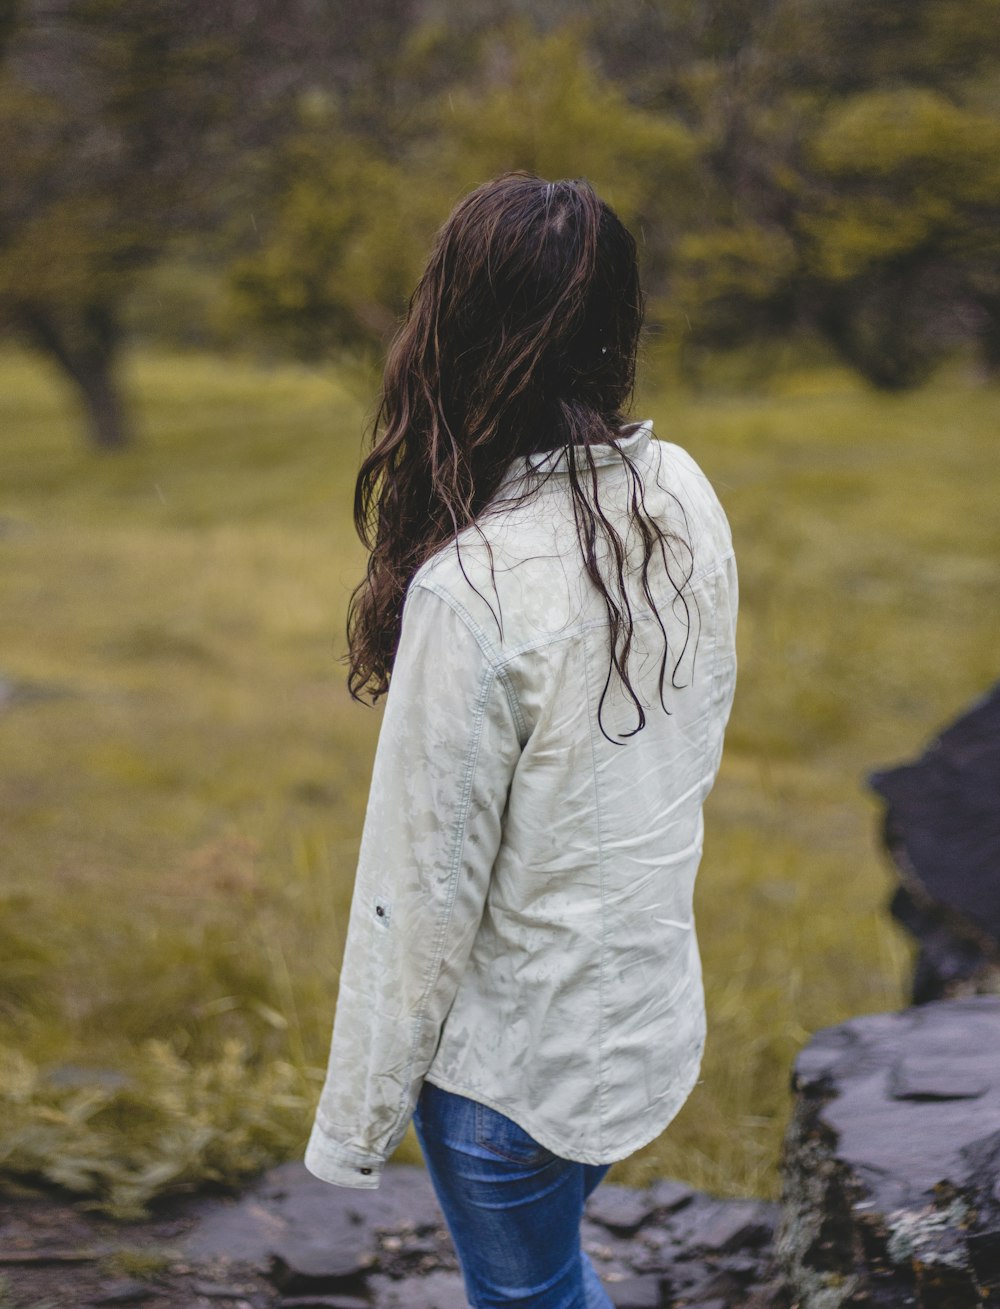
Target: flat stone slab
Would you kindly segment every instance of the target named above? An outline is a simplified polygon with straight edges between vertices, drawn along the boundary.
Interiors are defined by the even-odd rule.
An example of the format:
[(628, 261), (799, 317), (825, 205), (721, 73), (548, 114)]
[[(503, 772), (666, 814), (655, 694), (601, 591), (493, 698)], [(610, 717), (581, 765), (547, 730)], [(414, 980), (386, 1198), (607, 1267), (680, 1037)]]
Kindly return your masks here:
[(589, 1197), (586, 1207), (587, 1216), (616, 1234), (630, 1235), (637, 1231), (656, 1209), (656, 1204), (650, 1193), (603, 1182)]
[(698, 1193), (691, 1187), (686, 1184), (673, 1179), (660, 1179), (653, 1183), (649, 1190), (650, 1196), (655, 1208), (666, 1213), (672, 1213), (681, 1209), (691, 1202)]
[(1000, 1304), (1000, 996), (974, 996), (930, 1003), (898, 1012), (861, 1017), (818, 1033), (799, 1055), (791, 1080), (798, 1099), (785, 1147), (785, 1206), (776, 1250), (801, 1309), (836, 1309), (844, 1303), (909, 1304), (915, 1309), (975, 1309)]
[(364, 1261), (367, 1266), (374, 1262), (378, 1252), (378, 1232), (398, 1228), (438, 1228), (445, 1222), (426, 1171), (418, 1166), (393, 1165), (386, 1181), (376, 1190), (355, 1190), (332, 1186), (310, 1174), (300, 1162), (293, 1161), (270, 1170), (238, 1200), (223, 1204), (217, 1201), (183, 1243), (183, 1254), (194, 1260), (222, 1260), (228, 1262), (247, 1262), (260, 1269), (270, 1268), (274, 1256), (287, 1260), (290, 1253), (300, 1261), (321, 1248), (329, 1251), (331, 1264), (339, 1267)]
[[(313, 1177), (298, 1160), (268, 1170), (239, 1197), (200, 1194), (174, 1197), (147, 1221), (120, 1224), (52, 1198), (0, 1202), (0, 1270), (15, 1280), (20, 1303), (79, 1307), (134, 1303), (144, 1309), (403, 1309), (467, 1309), (464, 1288), (455, 1253), (428, 1177), (423, 1168), (390, 1164), (377, 1191), (335, 1188)], [(617, 1309), (667, 1309), (715, 1298), (727, 1309), (786, 1309), (777, 1299), (754, 1300), (753, 1289), (771, 1275), (770, 1244), (760, 1234), (769, 1231), (772, 1207), (759, 1202), (715, 1199), (678, 1182), (663, 1180), (642, 1191), (605, 1184), (595, 1192), (581, 1228), (582, 1242)], [(149, 1277), (115, 1275), (103, 1266), (108, 1255), (137, 1250), (158, 1256)]]
[(468, 1309), (463, 1280), (459, 1273), (435, 1271), (418, 1278), (403, 1279), (397, 1281), (381, 1277), (372, 1279), (372, 1289), (375, 1306), (379, 1309)]
[(871, 774), (868, 784), (885, 802), (883, 840), (899, 872), (900, 884), (891, 902), (892, 913), (920, 944), (911, 997), (917, 1003), (973, 992), (996, 992), (1000, 970), (1000, 683), (936, 738), (917, 761)]
[(663, 1302), (660, 1278), (652, 1275), (637, 1275), (624, 1278), (620, 1281), (611, 1283), (605, 1288), (617, 1309), (659, 1309)]
[(908, 872), (930, 899), (953, 910), (996, 942), (1000, 943), (1000, 870), (997, 863), (1000, 832), (1000, 683), (935, 739), (916, 762), (873, 773), (869, 783), (887, 804), (886, 825), (890, 842), (905, 853)]

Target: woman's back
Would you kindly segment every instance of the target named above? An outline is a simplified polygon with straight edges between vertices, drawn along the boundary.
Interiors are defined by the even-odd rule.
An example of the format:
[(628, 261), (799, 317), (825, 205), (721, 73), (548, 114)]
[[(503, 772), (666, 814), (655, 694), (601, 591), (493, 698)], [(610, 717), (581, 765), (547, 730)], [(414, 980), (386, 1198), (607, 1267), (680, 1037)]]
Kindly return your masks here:
[(348, 626), (351, 693), (387, 697), (366, 811), (326, 1077), (304, 1161), (318, 1177), (345, 1186), (373, 1187), (412, 1119), (459, 1254), (470, 1303), (480, 1309), (516, 1302), (542, 1309), (611, 1306), (578, 1239), (583, 1203), (611, 1165), (660, 1133), (684, 1101), (698, 1073), (706, 1024), (691, 897), (702, 844), (702, 805), (717, 772), (734, 683), (737, 586), (727, 521), (706, 479), (684, 451), (627, 422), (643, 309), (635, 239), (583, 179), (550, 182), (515, 172), (482, 185), (460, 202), (441, 229), (387, 360), (380, 404), (356, 487), (355, 522), (370, 552), (366, 576), (353, 595)]
[[(714, 493), (692, 460), (680, 448), (654, 441), (646, 424), (621, 444), (642, 475), (645, 507), (671, 536), (691, 547), (671, 570), (692, 574), (679, 593), (663, 569), (651, 569), (650, 584), (669, 637), (665, 714), (658, 701), (663, 640), (655, 614), (636, 597), (633, 683), (647, 714), (643, 731), (622, 739), (636, 724), (636, 709), (613, 676), (600, 706), (609, 668), (607, 615), (581, 564), (564, 472), (557, 461), (507, 481), (512, 491), (536, 481), (534, 495), (481, 519), (481, 530), (435, 556), (414, 579), (460, 613), (504, 687), (520, 752), (511, 776), (501, 836), (481, 922), (427, 1079), (496, 1106), (554, 1151), (588, 1163), (622, 1156), (658, 1135), (691, 1090), (703, 1051), (704, 1011), (691, 901), (702, 841), (702, 804), (716, 775), (735, 679), (736, 580), (728, 525)], [(620, 454), (609, 444), (598, 455), (600, 504), (624, 528), (627, 524), (627, 479)], [(439, 669), (443, 688), (460, 686), (467, 670), (455, 665)]]

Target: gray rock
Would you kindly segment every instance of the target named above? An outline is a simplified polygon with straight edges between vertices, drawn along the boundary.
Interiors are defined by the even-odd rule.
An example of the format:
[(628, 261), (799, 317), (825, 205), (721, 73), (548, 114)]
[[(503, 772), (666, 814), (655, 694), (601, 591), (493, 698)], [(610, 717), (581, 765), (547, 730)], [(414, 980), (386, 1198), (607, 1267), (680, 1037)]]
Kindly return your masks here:
[(452, 1272), (435, 1271), (420, 1277), (413, 1277), (397, 1281), (381, 1275), (374, 1276), (368, 1280), (376, 1309), (468, 1309), (463, 1280), (460, 1274)]
[(252, 1288), (245, 1286), (238, 1286), (205, 1281), (201, 1280), (194, 1280), (191, 1285), (191, 1290), (196, 1294), (207, 1298), (230, 1299), (242, 1299), (252, 1292)]
[(661, 1288), (673, 1299), (686, 1302), (716, 1271), (709, 1262), (693, 1257), (686, 1251), (683, 1256), (661, 1272), (660, 1276)]
[(604, 1287), (617, 1309), (659, 1309), (663, 1302), (659, 1277), (651, 1275), (625, 1277), (621, 1280), (607, 1283)]
[[(268, 1278), (282, 1292), (281, 1309), (349, 1309), (351, 1301), (365, 1301), (385, 1309), (465, 1309), (464, 1289), (443, 1218), (424, 1169), (390, 1164), (377, 1191), (338, 1189), (316, 1179), (296, 1160), (266, 1172), (239, 1200), (205, 1200), (198, 1223), (183, 1239), (180, 1253), (193, 1265), (210, 1260), (217, 1277), (226, 1265), (245, 1265)], [(581, 1226), (582, 1242), (619, 1306), (634, 1302), (637, 1309), (662, 1304), (668, 1291), (686, 1297), (721, 1273), (734, 1285), (761, 1277), (764, 1253), (750, 1248), (766, 1238), (771, 1209), (756, 1202), (716, 1200), (666, 1178), (645, 1192), (617, 1186), (602, 1186), (593, 1193)], [(720, 1270), (716, 1261), (728, 1259), (733, 1266), (745, 1253), (753, 1268)], [(227, 1284), (222, 1274), (216, 1295), (227, 1299)], [(695, 1247), (706, 1252), (707, 1262), (694, 1259)]]
[(973, 1216), (970, 1222), (968, 1237), (969, 1260), (978, 1278), (985, 1286), (1000, 1283), (1000, 1132), (974, 1143), (962, 1152), (971, 1179), (970, 1196)]
[(394, 1165), (387, 1172), (379, 1189), (357, 1190), (332, 1186), (311, 1175), (299, 1161), (290, 1161), (266, 1172), (237, 1202), (211, 1204), (182, 1244), (182, 1253), (193, 1261), (214, 1260), (246, 1263), (261, 1271), (270, 1271), (273, 1254), (283, 1255), (286, 1237), (304, 1245), (315, 1244), (337, 1252), (342, 1259), (376, 1257), (378, 1231), (407, 1228), (411, 1231), (444, 1223), (430, 1180), (422, 1167)]
[(691, 1234), (694, 1248), (715, 1252), (725, 1252), (760, 1246), (770, 1239), (777, 1220), (777, 1207), (760, 1201), (736, 1200), (728, 1202), (719, 1202), (714, 1213), (709, 1214), (704, 1222), (698, 1225)]
[(742, 1282), (748, 1283), (758, 1278), (761, 1274), (761, 1267), (760, 1260), (747, 1255), (742, 1254), (734, 1256), (724, 1256), (719, 1262), (720, 1267), (734, 1276)]
[(740, 1302), (743, 1297), (743, 1287), (739, 1279), (725, 1269), (716, 1269), (691, 1289), (685, 1293), (685, 1300), (693, 1304), (702, 1304), (716, 1302), (727, 1304)]
[(671, 1213), (679, 1210), (691, 1202), (696, 1193), (694, 1189), (686, 1184), (672, 1179), (661, 1179), (653, 1183), (650, 1189), (650, 1196), (655, 1209)]
[(676, 1251), (671, 1247), (666, 1249), (645, 1249), (639, 1248), (630, 1260), (630, 1269), (637, 1274), (650, 1274), (654, 1273), (661, 1276), (670, 1273), (676, 1260)]
[(884, 841), (899, 870), (900, 885), (890, 904), (892, 913), (921, 945), (911, 991), (916, 1004), (972, 991), (995, 991), (1000, 974), (1000, 804), (1000, 683), (932, 742), (917, 762), (873, 773), (868, 782), (885, 802)]
[(326, 1239), (308, 1240), (301, 1237), (287, 1237), (272, 1251), (269, 1275), (274, 1284), (285, 1293), (292, 1294), (314, 1291), (338, 1291), (361, 1290), (365, 1276), (377, 1258), (371, 1251), (358, 1248), (358, 1244), (344, 1240), (342, 1233), (337, 1240)]
[(595, 1221), (585, 1212), (580, 1229), (582, 1242), (589, 1252), (596, 1252), (599, 1257), (604, 1259), (619, 1258), (627, 1258), (634, 1247), (634, 1242), (630, 1239), (616, 1234), (600, 1223)]
[(277, 1309), (370, 1309), (370, 1304), (368, 1300), (345, 1295), (306, 1294), (301, 1296), (282, 1297), (278, 1302)]
[[(979, 1099), (988, 1092), (991, 1084), (989, 1076), (983, 1074), (991, 1070), (992, 1061), (988, 1053), (976, 1059), (974, 1052), (970, 1052), (970, 1057), (961, 1060), (957, 1066), (943, 1066), (937, 1058), (905, 1057), (890, 1071), (889, 1094), (896, 1100), (936, 1100)], [(982, 1071), (977, 1071), (976, 1063), (983, 1065)]]
[(632, 1245), (632, 1251), (629, 1262), (633, 1270), (638, 1273), (663, 1273), (670, 1269), (685, 1249), (674, 1240), (671, 1233), (662, 1228), (647, 1225)]
[(160, 1288), (145, 1282), (130, 1278), (121, 1278), (107, 1283), (98, 1294), (91, 1297), (89, 1303), (96, 1305), (129, 1304), (160, 1295)]
[(589, 1218), (618, 1235), (633, 1235), (651, 1215), (656, 1207), (649, 1193), (611, 1184), (602, 1184), (589, 1197), (586, 1206), (586, 1213)]
[(438, 1242), (429, 1237), (419, 1239), (403, 1240), (401, 1246), (401, 1253), (408, 1256), (435, 1255), (438, 1251)]
[(910, 1303), (916, 1309), (964, 1309), (1000, 1303), (1000, 1202), (992, 1199), (1000, 1174), (1000, 997), (977, 996), (930, 1003), (900, 1012), (862, 1017), (817, 1034), (797, 1059), (792, 1080), (798, 1098), (784, 1147), (784, 1210), (775, 1245), (791, 1296), (805, 1309), (835, 1309), (865, 1297), (872, 1306)]
[(652, 1259), (647, 1265), (640, 1257), (635, 1259), (632, 1268), (637, 1274), (653, 1274), (657, 1276), (662, 1297), (671, 1305), (676, 1301), (684, 1306), (718, 1271), (711, 1260), (692, 1257), (690, 1251), (686, 1250), (673, 1259), (663, 1258), (658, 1263)]
[(372, 1229), (421, 1231), (441, 1225), (444, 1220), (428, 1175), (423, 1167), (408, 1165), (391, 1165), (378, 1189), (365, 1190), (334, 1187), (311, 1175), (299, 1161), (292, 1161), (270, 1170), (247, 1195), (279, 1212), (293, 1228), (304, 1222), (311, 1222), (315, 1228), (317, 1205), (323, 1211), (323, 1226), (331, 1215), (351, 1226)]
[(667, 1216), (663, 1223), (663, 1229), (675, 1245), (688, 1249), (693, 1249), (698, 1241), (701, 1233), (731, 1202), (711, 1197), (703, 1193), (696, 1193), (688, 1204), (679, 1210)]

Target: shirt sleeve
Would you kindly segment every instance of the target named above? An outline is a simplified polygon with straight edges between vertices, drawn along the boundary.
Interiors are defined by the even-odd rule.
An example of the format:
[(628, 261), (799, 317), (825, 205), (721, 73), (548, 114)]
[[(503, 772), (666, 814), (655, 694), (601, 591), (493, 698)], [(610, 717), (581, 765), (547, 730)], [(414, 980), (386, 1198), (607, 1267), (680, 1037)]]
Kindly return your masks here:
[(409, 592), (377, 747), (347, 933), (327, 1073), (304, 1158), (308, 1171), (335, 1185), (377, 1188), (383, 1164), (403, 1138), (465, 967), (479, 925), (500, 840), (503, 814), (521, 745), (503, 679), (460, 614), (437, 593), (417, 584)]

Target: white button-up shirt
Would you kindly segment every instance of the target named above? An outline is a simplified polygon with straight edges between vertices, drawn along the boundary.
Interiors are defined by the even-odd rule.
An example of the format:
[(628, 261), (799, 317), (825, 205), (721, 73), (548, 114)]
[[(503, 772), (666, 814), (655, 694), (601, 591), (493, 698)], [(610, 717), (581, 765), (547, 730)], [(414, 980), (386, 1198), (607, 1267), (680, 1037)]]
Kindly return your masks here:
[[(729, 527), (716, 495), (695, 462), (679, 447), (654, 439), (648, 421), (618, 443), (642, 474), (646, 510), (680, 543), (667, 555), (681, 598), (655, 555), (648, 581), (669, 641), (663, 712), (659, 699), (661, 628), (634, 577), (635, 637), (628, 670), (647, 714), (645, 728), (630, 737), (637, 715), (617, 678), (609, 680), (608, 615), (603, 599), (584, 573), (563, 450), (516, 460), (480, 522), (422, 566), (409, 586), (375, 760), (342, 968), (327, 1075), (305, 1155), (307, 1169), (333, 1184), (375, 1188), (385, 1161), (405, 1135), (423, 1080), (480, 1101), (513, 1119), (542, 1145), (566, 1158), (596, 1165), (619, 1160), (655, 1138), (676, 1114), (695, 1084), (704, 1045), (705, 1009), (691, 897), (702, 848), (702, 806), (717, 774), (734, 687), (737, 584)], [(620, 453), (610, 443), (594, 449), (601, 506), (623, 534), (628, 530), (630, 485)]]

